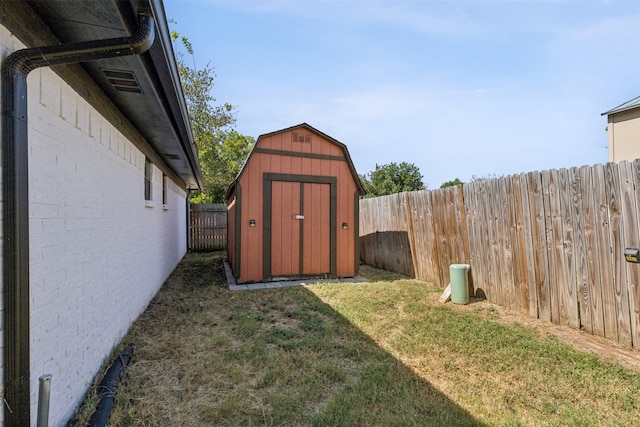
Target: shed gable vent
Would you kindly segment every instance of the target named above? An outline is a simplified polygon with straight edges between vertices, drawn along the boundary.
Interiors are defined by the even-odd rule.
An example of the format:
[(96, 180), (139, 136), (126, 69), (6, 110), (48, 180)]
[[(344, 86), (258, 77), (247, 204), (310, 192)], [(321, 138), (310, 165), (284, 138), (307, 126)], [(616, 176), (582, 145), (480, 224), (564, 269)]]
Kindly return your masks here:
[(132, 72), (128, 71), (116, 70), (112, 70), (102, 69), (108, 79), (115, 89), (122, 92), (137, 93), (142, 93), (142, 90), (139, 85), (135, 76)]
[(295, 142), (299, 142), (310, 143), (311, 141), (311, 135), (308, 133), (304, 133), (293, 132), (292, 135), (292, 141)]

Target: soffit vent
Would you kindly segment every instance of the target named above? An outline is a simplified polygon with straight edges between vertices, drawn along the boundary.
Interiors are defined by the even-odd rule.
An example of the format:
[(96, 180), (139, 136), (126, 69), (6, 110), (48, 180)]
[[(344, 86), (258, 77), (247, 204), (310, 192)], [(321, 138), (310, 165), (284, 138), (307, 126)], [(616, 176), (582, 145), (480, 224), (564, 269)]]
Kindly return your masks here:
[(179, 160), (180, 158), (181, 157), (177, 154), (175, 154), (165, 153), (165, 157), (170, 160)]
[(130, 71), (117, 70), (113, 70), (103, 69), (103, 71), (106, 76), (115, 89), (122, 92), (135, 93), (143, 93), (134, 74)]
[(295, 142), (299, 142), (310, 143), (311, 141), (311, 135), (308, 133), (304, 133), (293, 132), (292, 135), (292, 141)]

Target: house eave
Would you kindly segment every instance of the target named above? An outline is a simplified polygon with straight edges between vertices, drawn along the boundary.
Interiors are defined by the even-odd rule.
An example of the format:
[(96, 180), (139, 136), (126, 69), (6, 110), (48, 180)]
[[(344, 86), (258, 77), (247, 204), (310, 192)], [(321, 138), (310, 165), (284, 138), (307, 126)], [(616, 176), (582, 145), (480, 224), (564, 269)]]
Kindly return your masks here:
[(601, 114), (601, 116), (614, 114), (627, 111), (638, 108), (640, 108), (640, 96), (631, 100), (619, 105), (616, 107)]
[[(169, 29), (161, 0), (118, 0), (57, 1), (29, 0), (21, 2), (0, 2), (0, 22), (28, 47), (33, 47), (125, 36), (131, 33), (136, 27), (138, 14), (144, 11), (152, 16), (157, 23), (157, 37), (149, 51), (139, 56), (102, 59), (77, 65), (67, 65), (51, 68), (93, 105), (105, 99), (120, 112), (120, 122), (126, 121), (147, 144), (153, 152), (152, 160), (168, 172), (186, 190), (203, 189), (203, 181), (175, 59)], [(131, 89), (113, 84), (115, 80), (106, 73), (123, 72), (131, 74), (138, 86)], [(88, 89), (78, 76), (91, 81), (93, 88)]]

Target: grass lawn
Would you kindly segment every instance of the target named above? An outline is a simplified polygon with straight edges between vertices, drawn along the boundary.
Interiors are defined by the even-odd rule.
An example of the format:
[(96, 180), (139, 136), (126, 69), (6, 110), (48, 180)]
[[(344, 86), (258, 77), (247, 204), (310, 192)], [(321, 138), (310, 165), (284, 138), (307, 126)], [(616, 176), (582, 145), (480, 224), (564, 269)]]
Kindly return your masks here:
[[(441, 290), (422, 282), (363, 268), (362, 275), (378, 281), (363, 283), (319, 284), (269, 290), (231, 292), (226, 287), (221, 253), (209, 254), (188, 254), (121, 343), (134, 346), (134, 356), (116, 396), (117, 402), (111, 417), (111, 425), (162, 426), (457, 426), (474, 425), (503, 426), (636, 426), (640, 419), (640, 372), (578, 351), (554, 338), (522, 324), (508, 325), (498, 321), (499, 312), (482, 305), (463, 309), (437, 303)], [(96, 400), (92, 390), (72, 423), (85, 426)]]

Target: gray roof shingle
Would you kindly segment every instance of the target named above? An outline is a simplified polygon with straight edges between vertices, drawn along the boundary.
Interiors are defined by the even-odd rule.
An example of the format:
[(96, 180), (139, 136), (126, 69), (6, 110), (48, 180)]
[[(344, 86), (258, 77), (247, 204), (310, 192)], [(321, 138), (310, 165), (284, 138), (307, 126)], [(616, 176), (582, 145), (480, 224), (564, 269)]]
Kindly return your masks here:
[(607, 115), (621, 112), (629, 110), (640, 107), (640, 96), (639, 96), (616, 107), (612, 109), (601, 114), (602, 115)]

